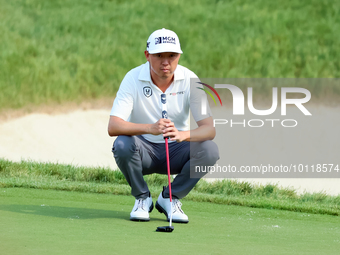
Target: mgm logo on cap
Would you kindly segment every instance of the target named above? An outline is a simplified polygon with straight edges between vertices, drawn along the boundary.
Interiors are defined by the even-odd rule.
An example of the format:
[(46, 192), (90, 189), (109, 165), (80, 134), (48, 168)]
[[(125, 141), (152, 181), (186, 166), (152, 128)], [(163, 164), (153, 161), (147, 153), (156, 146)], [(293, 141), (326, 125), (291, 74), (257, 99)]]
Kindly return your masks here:
[(171, 43), (176, 44), (176, 41), (175, 37), (170, 37), (170, 36), (168, 37), (161, 37), (155, 38), (155, 46), (156, 44), (167, 43)]
[(164, 28), (155, 31), (151, 34), (147, 41), (147, 48), (146, 50), (151, 54), (153, 54), (165, 52), (183, 53), (181, 49), (179, 39), (176, 33), (170, 30)]

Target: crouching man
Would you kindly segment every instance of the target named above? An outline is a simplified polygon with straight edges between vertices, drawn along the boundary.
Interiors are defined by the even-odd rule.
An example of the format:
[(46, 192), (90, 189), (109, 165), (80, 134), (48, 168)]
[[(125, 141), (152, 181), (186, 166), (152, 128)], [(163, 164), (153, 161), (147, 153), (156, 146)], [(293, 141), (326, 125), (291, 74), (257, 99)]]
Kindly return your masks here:
[[(190, 168), (193, 172), (196, 166), (212, 166), (219, 158), (218, 148), (212, 140), (215, 136), (215, 130), (209, 108), (207, 115), (202, 115), (199, 105), (190, 102), (190, 79), (197, 77), (192, 71), (178, 64), (182, 52), (178, 37), (175, 32), (165, 29), (161, 29), (153, 32), (147, 41), (147, 48), (144, 52), (147, 62), (128, 72), (121, 83), (110, 114), (108, 132), (110, 136), (118, 136), (113, 145), (112, 151), (117, 164), (131, 187), (131, 193), (136, 199), (130, 215), (130, 220), (141, 221), (149, 221), (149, 214), (153, 209), (153, 201), (147, 185), (142, 176), (154, 173), (167, 174), (166, 156), (164, 136), (170, 138), (169, 145), (171, 173), (177, 175), (171, 184), (172, 192), (172, 221), (180, 223), (188, 223), (189, 219), (182, 209), (180, 199), (186, 196), (193, 188), (203, 175), (196, 178), (190, 178)], [(171, 213), (170, 210), (169, 187), (163, 187), (163, 191), (159, 195), (155, 207), (169, 219)], [(167, 99), (167, 108), (168, 118), (162, 118), (161, 94), (165, 94)], [(188, 123), (190, 109), (198, 127), (189, 131)], [(198, 103), (199, 99), (193, 101)]]

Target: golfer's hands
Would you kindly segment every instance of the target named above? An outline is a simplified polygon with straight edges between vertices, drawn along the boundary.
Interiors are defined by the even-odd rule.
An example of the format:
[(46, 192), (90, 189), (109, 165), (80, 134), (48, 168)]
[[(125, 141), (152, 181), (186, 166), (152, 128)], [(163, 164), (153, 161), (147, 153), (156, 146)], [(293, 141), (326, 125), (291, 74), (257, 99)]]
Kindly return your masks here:
[(150, 134), (156, 135), (163, 134), (163, 137), (170, 137), (170, 140), (173, 141), (181, 142), (185, 140), (181, 132), (179, 131), (178, 131), (173, 122), (172, 122), (168, 119), (161, 119), (156, 122), (157, 123), (152, 124), (150, 130)]
[(178, 142), (178, 143), (183, 142), (184, 138), (181, 136), (181, 132), (178, 131), (173, 122), (170, 122), (170, 123), (166, 125), (166, 127), (163, 131), (163, 137), (170, 137), (170, 140)]
[(166, 123), (165, 128), (163, 130), (163, 137), (170, 137), (170, 140), (173, 141), (180, 142), (184, 141), (184, 137), (182, 136), (182, 132), (178, 131), (173, 122), (170, 121), (169, 123)]
[(158, 135), (163, 134), (163, 130), (168, 127), (166, 126), (168, 125), (172, 122), (168, 119), (159, 119), (157, 122), (151, 125), (149, 133), (153, 135)]

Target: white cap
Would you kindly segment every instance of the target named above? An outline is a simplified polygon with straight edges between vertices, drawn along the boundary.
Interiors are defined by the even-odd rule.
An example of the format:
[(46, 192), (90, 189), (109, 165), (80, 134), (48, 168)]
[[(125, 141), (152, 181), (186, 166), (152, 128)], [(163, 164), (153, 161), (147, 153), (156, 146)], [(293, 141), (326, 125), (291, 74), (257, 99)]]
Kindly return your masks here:
[(183, 53), (181, 49), (179, 39), (176, 33), (170, 30), (164, 28), (155, 31), (151, 34), (147, 41), (147, 46), (146, 50), (151, 54), (166, 52), (168, 52)]

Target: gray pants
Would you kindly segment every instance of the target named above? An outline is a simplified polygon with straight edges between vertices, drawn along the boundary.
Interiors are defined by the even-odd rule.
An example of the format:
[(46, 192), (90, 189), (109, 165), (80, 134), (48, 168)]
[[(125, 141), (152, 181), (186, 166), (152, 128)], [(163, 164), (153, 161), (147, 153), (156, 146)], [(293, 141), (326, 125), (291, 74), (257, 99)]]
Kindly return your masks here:
[[(152, 143), (148, 141), (141, 136), (126, 136), (122, 135), (117, 137), (113, 145), (112, 151), (117, 164), (131, 187), (131, 193), (136, 199), (143, 198), (147, 198), (149, 194), (148, 186), (144, 180), (143, 175), (153, 174), (151, 173), (167, 174), (165, 143)], [(212, 141), (208, 140), (203, 142), (183, 142), (179, 143), (175, 142), (169, 143), (169, 150), (171, 174), (177, 174), (171, 185), (172, 191), (172, 197), (180, 199), (184, 197), (189, 193), (199, 180), (205, 173), (200, 176), (195, 175), (196, 178), (190, 178), (190, 170), (194, 171), (195, 165), (204, 166), (212, 166), (219, 158), (218, 146)], [(169, 190), (167, 186), (162, 195), (167, 198), (169, 197)]]

